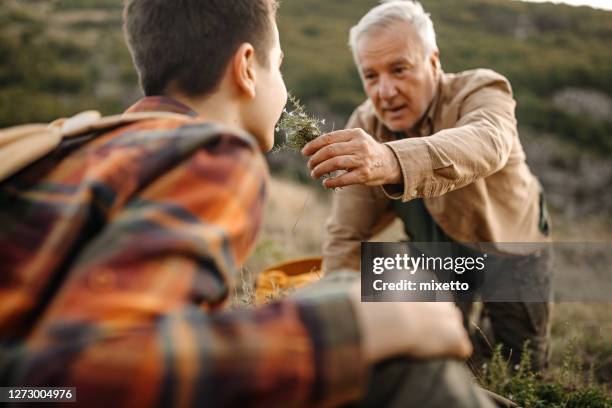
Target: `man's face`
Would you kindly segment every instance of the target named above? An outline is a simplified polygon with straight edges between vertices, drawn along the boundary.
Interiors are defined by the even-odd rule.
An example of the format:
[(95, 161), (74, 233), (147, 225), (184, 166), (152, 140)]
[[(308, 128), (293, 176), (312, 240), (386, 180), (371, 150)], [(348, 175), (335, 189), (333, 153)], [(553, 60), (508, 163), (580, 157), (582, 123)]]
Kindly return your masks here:
[(258, 63), (257, 74), (256, 97), (254, 101), (254, 108), (255, 110), (251, 116), (252, 129), (249, 129), (259, 140), (260, 145), (263, 151), (268, 151), (273, 147), (274, 141), (274, 132), (276, 124), (280, 118), (287, 101), (287, 90), (280, 70), (283, 59), (283, 53), (281, 49), (279, 35), (276, 24), (274, 24), (273, 31), (274, 31), (272, 47), (268, 55), (269, 59), (267, 66)]
[(372, 101), (378, 116), (388, 129), (395, 132), (411, 130), (424, 115), (435, 94), (439, 70), (437, 51), (426, 59), (423, 44), (417, 33), (409, 23), (397, 22), (389, 26), (377, 29), (363, 35), (358, 42), (356, 53), (365, 92)]

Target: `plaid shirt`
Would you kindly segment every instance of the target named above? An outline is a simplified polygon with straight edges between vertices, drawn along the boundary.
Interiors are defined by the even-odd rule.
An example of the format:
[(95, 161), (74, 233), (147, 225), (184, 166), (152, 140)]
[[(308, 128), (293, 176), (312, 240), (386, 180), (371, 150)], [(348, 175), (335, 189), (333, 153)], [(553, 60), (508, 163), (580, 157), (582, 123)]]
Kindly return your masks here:
[(193, 118), (145, 120), (104, 133), (64, 142), (56, 151), (0, 185), (0, 385), (35, 386), (77, 386), (77, 400), (85, 406), (299, 406), (339, 404), (358, 397), (362, 391), (365, 373), (354, 310), (344, 294), (278, 302), (260, 308), (241, 310), (223, 310), (239, 267), (251, 250), (262, 221), (267, 175), (266, 163), (251, 138), (200, 120), (195, 112), (173, 100), (157, 97), (143, 99), (128, 111), (165, 111), (188, 114)]

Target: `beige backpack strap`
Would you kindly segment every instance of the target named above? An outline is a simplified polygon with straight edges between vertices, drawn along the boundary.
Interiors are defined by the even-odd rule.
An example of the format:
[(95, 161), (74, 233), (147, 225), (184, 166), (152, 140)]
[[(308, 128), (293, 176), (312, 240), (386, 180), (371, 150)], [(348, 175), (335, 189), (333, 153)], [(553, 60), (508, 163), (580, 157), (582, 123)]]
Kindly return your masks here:
[(63, 139), (87, 134), (114, 128), (143, 120), (158, 119), (189, 119), (189, 116), (174, 113), (160, 112), (151, 112), (133, 113), (104, 117), (97, 111), (86, 111), (67, 119), (59, 119), (49, 124), (31, 124), (18, 126), (0, 130), (0, 182), (41, 158), (57, 148)]
[(0, 131), (0, 181), (1, 181), (48, 153), (57, 147), (62, 139), (61, 133), (59, 129), (40, 124), (34, 124), (15, 127)]

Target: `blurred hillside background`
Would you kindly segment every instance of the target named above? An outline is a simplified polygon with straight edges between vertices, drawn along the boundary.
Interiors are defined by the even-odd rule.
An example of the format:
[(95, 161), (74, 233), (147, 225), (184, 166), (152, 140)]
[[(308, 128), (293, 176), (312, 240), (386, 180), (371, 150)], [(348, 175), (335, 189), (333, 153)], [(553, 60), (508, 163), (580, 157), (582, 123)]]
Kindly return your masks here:
[[(517, 113), (530, 163), (545, 185), (553, 211), (561, 217), (558, 227), (565, 228), (565, 220), (589, 222), (596, 231), (574, 230), (575, 239), (603, 239), (612, 224), (612, 33), (612, 13), (584, 7), (526, 3), (510, 0), (424, 0), (423, 4), (432, 15), (437, 32), (443, 67), (448, 73), (479, 67), (491, 68), (507, 76), (512, 82), (518, 102)], [(26, 122), (46, 121), (93, 107), (107, 113), (120, 112), (140, 97), (136, 76), (121, 34), (121, 0), (3, 0), (0, 10), (0, 127)], [(286, 58), (284, 73), (288, 88), (305, 103), (308, 109), (326, 118), (329, 126), (343, 127), (349, 114), (365, 97), (347, 45), (348, 30), (377, 1), (371, 0), (285, 0), (281, 8), (279, 25)], [(309, 179), (301, 158), (284, 154), (269, 157), (274, 171), (302, 181)]]
[[(612, 241), (612, 12), (559, 5), (526, 3), (510, 0), (421, 0), (435, 23), (444, 71), (454, 72), (481, 67), (491, 68), (507, 76), (513, 84), (522, 139), (530, 165), (544, 185), (554, 217), (554, 239), (568, 241)], [(3, 0), (0, 9), (0, 127), (27, 122), (45, 122), (88, 109), (97, 109), (106, 114), (119, 113), (142, 96), (121, 31), (122, 0)], [(309, 111), (325, 118), (329, 128), (341, 129), (353, 109), (365, 99), (347, 43), (349, 30), (376, 1), (372, 0), (283, 0), (279, 18), (282, 45), (286, 56), (283, 70), (288, 89), (303, 101)], [(286, 153), (268, 155), (274, 177), (264, 232), (247, 269), (256, 272), (274, 262), (291, 257), (320, 254), (321, 236), (331, 194), (309, 179), (303, 157)], [(560, 304), (553, 329), (556, 349), (553, 359), (556, 367), (563, 367), (569, 344), (575, 343), (570, 356), (581, 358), (580, 368), (587, 371), (592, 363), (597, 382), (612, 384), (612, 318), (607, 304)], [(381, 238), (394, 239), (401, 233), (397, 225)]]

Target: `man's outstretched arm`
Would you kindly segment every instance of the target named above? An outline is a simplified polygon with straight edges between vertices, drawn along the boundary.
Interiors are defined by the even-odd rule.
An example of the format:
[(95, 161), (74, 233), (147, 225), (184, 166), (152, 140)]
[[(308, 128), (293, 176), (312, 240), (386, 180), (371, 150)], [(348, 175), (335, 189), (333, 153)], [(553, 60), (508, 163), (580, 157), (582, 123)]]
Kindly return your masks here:
[[(339, 188), (356, 184), (372, 186), (392, 186), (391, 197), (405, 201), (417, 198), (437, 197), (470, 184), (478, 179), (486, 177), (501, 169), (507, 162), (517, 137), (516, 121), (514, 113), (515, 103), (509, 83), (500, 75), (493, 75), (473, 90), (462, 102), (462, 106), (456, 125), (427, 137), (406, 138), (382, 144), (361, 128), (349, 129), (329, 133), (318, 138), (306, 145), (302, 152), (310, 157), (309, 166), (312, 170), (312, 177), (316, 179), (326, 174), (343, 169), (350, 171), (324, 181), (327, 188)], [(403, 193), (397, 193), (398, 186)]]

